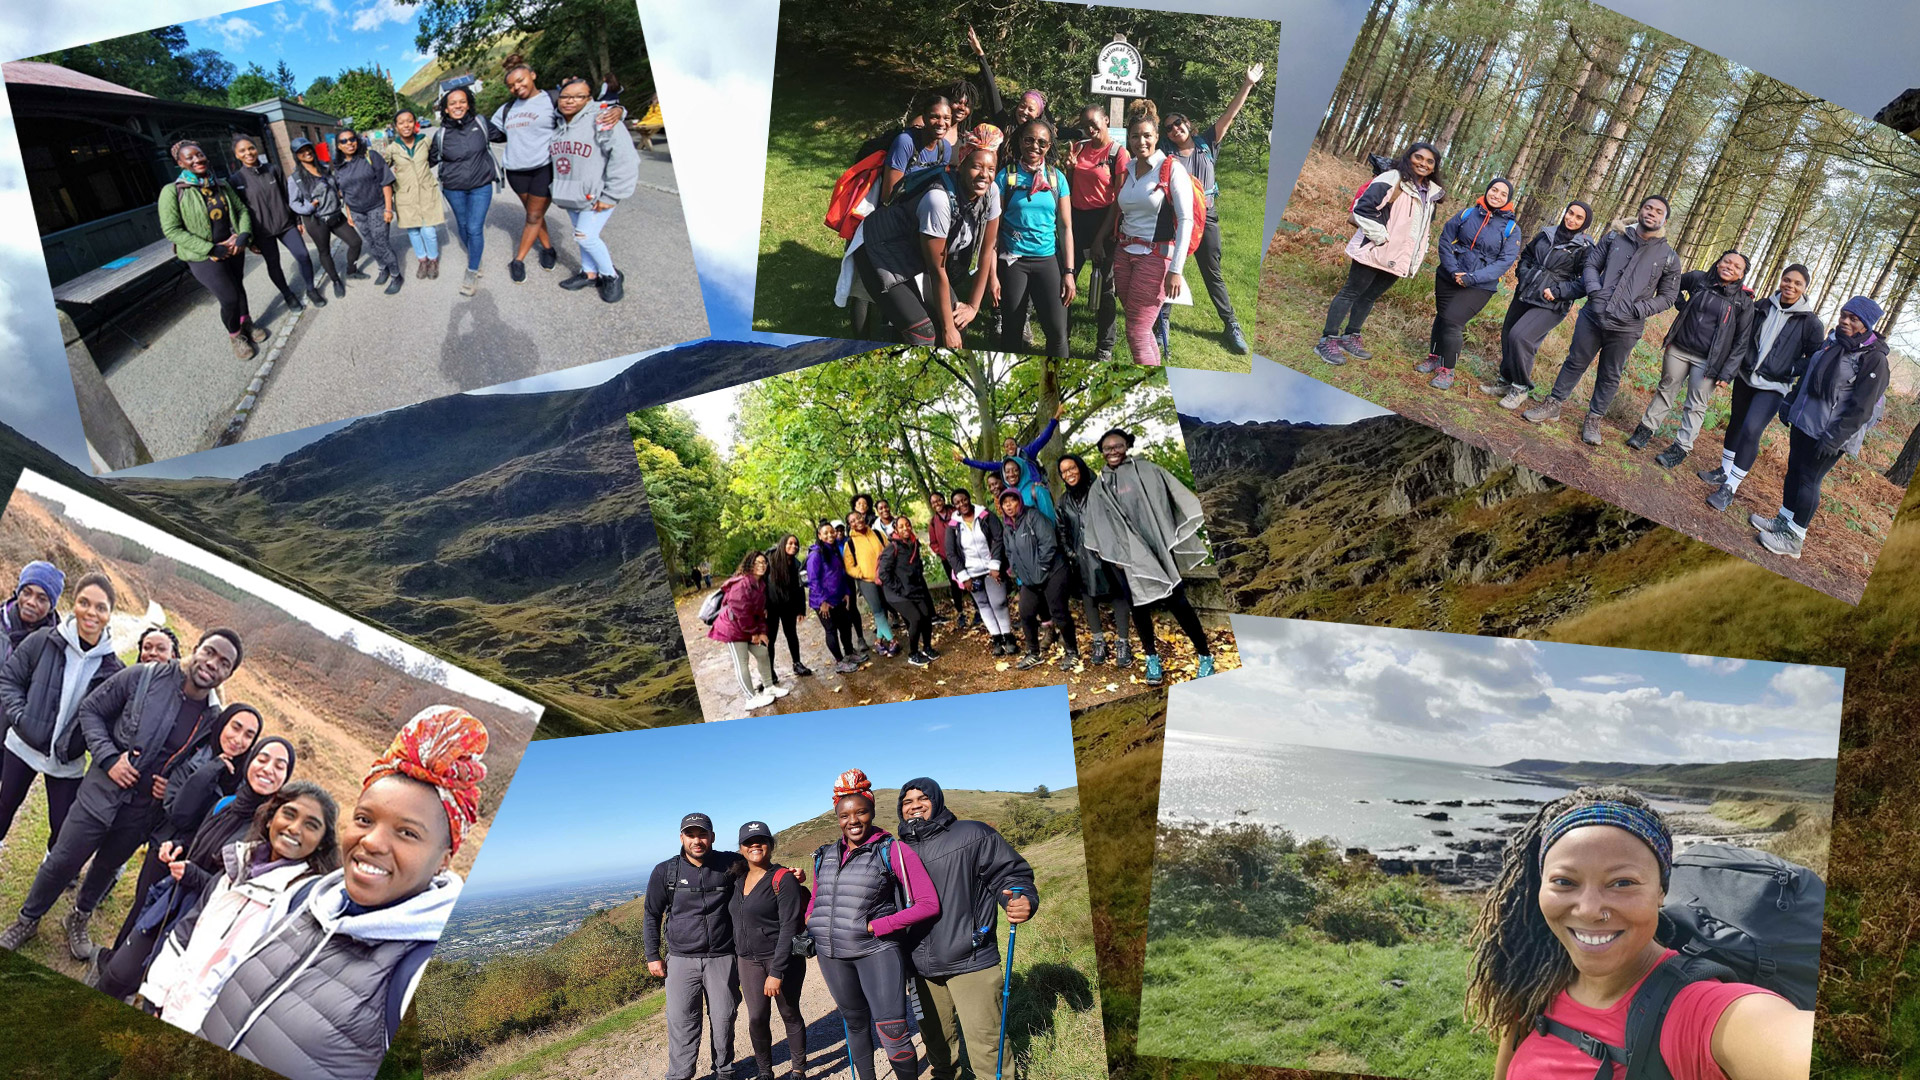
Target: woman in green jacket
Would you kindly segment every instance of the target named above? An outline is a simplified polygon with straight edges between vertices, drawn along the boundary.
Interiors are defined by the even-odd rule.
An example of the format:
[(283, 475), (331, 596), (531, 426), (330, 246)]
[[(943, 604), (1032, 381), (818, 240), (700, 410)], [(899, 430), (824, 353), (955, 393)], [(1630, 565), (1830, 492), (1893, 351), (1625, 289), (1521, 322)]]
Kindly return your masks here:
[(243, 283), (245, 250), (251, 238), (252, 222), (246, 205), (227, 182), (214, 176), (207, 156), (198, 143), (186, 139), (173, 145), (172, 156), (181, 171), (159, 194), (157, 204), (162, 233), (174, 246), (175, 253), (197, 280), (217, 298), (222, 322), (228, 332), (235, 357), (245, 360), (256, 355), (256, 343), (266, 340), (270, 334), (252, 323)]

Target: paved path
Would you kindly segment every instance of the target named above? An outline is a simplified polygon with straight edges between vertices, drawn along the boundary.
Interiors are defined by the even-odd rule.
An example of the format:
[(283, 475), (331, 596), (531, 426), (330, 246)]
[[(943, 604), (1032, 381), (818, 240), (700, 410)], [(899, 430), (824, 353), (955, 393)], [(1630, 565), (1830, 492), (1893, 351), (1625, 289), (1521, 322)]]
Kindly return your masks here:
[[(527, 281), (514, 284), (505, 270), (524, 218), (519, 202), (508, 190), (497, 194), (489, 214), (480, 293), (470, 298), (457, 295), (466, 261), (449, 221), (440, 228), (443, 271), (437, 280), (416, 280), (404, 230), (392, 230), (393, 246), (408, 271), (403, 292), (390, 298), (368, 281), (349, 280), (348, 296), (302, 314), (242, 436), (253, 439), (701, 337), (707, 333), (706, 316), (671, 164), (664, 156), (642, 154), (641, 185), (611, 218), (603, 235), (628, 276), (625, 299), (616, 305), (604, 305), (590, 289), (568, 294), (555, 285), (580, 265), (564, 212), (551, 210), (547, 221), (561, 259), (553, 272), (530, 260)], [(261, 362), (234, 360), (211, 295), (189, 278), (174, 294), (126, 324), (152, 346), (143, 351), (110, 329), (92, 343), (111, 389), (157, 459), (205, 449), (224, 426)], [(277, 332), (289, 316), (258, 257), (248, 257), (245, 282), (257, 322)], [(377, 274), (369, 255), (362, 254), (362, 268)], [(336, 261), (344, 262), (344, 247), (336, 243)]]

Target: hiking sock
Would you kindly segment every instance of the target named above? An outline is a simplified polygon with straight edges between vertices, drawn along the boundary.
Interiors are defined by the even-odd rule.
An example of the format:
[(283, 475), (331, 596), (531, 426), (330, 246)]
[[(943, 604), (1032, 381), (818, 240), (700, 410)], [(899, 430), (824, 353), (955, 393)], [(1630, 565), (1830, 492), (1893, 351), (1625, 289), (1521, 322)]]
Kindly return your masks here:
[(1721, 457), (1721, 468), (1726, 471), (1729, 476), (1733, 475), (1735, 471), (1735, 455), (1733, 451), (1723, 449)]
[[(1748, 470), (1743, 470), (1733, 465), (1729, 459), (1724, 465), (1727, 478), (1725, 482), (1729, 489), (1736, 492), (1744, 479), (1748, 474)], [(1730, 458), (1729, 454), (1722, 457)]]

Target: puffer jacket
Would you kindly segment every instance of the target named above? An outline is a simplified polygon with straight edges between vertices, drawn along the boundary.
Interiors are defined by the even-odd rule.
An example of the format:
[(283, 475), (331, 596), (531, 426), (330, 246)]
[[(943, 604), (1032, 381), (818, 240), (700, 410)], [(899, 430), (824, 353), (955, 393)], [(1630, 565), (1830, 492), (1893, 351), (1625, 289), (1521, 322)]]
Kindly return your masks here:
[(855, 848), (840, 838), (815, 850), (815, 890), (807, 913), (807, 926), (822, 958), (854, 959), (902, 947), (889, 935), (938, 916), (940, 906), (939, 896), (916, 853), (882, 829), (874, 827)]
[[(292, 1080), (372, 1080), (389, 1049), (386, 1015), (389, 984), (402, 959), (422, 945), (437, 941), (461, 891), (461, 878), (449, 873), (436, 876), (424, 891), (385, 908), (349, 914), (342, 870), (334, 870), (312, 888), (305, 903), (276, 926), (233, 971), (206, 1014), (197, 1034)], [(410, 1001), (424, 966), (415, 966), (412, 983), (400, 994), (402, 1008)]]
[[(1515, 300), (1520, 303), (1553, 310), (1563, 315), (1571, 308), (1574, 301), (1585, 295), (1583, 272), (1586, 263), (1595, 249), (1595, 241), (1584, 230), (1559, 243), (1555, 242), (1556, 228), (1548, 227), (1540, 231), (1519, 255), (1516, 277)], [(1547, 300), (1542, 294), (1550, 289), (1555, 299)]]
[(589, 103), (569, 121), (562, 115), (551, 140), (553, 205), (564, 210), (587, 210), (599, 202), (614, 204), (631, 196), (638, 185), (640, 159), (632, 136), (623, 122), (606, 131), (598, 128), (600, 110)]
[[(1736, 375), (1753, 388), (1785, 393), (1806, 370), (1808, 362), (1821, 345), (1827, 334), (1807, 295), (1790, 307), (1780, 311), (1780, 299), (1777, 293), (1754, 302), (1749, 335), (1714, 375), (1718, 381), (1728, 381)], [(1771, 341), (1763, 341), (1768, 320), (1777, 309), (1784, 321)]]
[(1679, 258), (1666, 241), (1665, 227), (1643, 235), (1639, 223), (1620, 219), (1599, 243), (1582, 271), (1587, 300), (1582, 315), (1597, 319), (1606, 330), (1640, 332), (1647, 317), (1675, 306), (1680, 284)]
[(709, 629), (708, 637), (713, 640), (728, 643), (750, 642), (752, 638), (767, 634), (767, 594), (764, 580), (749, 573), (737, 573), (720, 586), (724, 591), (720, 614)]
[(28, 635), (42, 628), (57, 626), (61, 620), (56, 611), (50, 610), (46, 616), (36, 623), (26, 624), (18, 613), (17, 598), (10, 599), (0, 607), (0, 663), (4, 661), (10, 654)]
[[(59, 625), (34, 631), (0, 665), (0, 707), (4, 707), (5, 742), (8, 749), (43, 773), (77, 778), (85, 773), (86, 738), (76, 715), (86, 696), (126, 666), (115, 653), (110, 634), (104, 633), (90, 650), (82, 647), (71, 616)], [(67, 666), (77, 658), (92, 669), (70, 693), (66, 685)]]
[[(907, 934), (914, 972), (924, 976), (943, 977), (985, 970), (1001, 962), (996, 930), (1000, 911), (1012, 898), (1006, 892), (1019, 887), (1037, 910), (1040, 901), (1031, 867), (994, 828), (984, 822), (958, 819), (945, 805), (943, 790), (929, 778), (917, 778), (902, 785), (902, 789), (921, 789), (933, 801), (933, 816), (925, 820), (903, 820), (900, 832), (918, 854), (942, 903), (938, 918), (917, 925)], [(974, 936), (978, 930), (986, 931), (977, 943)]]
[(823, 606), (841, 604), (851, 595), (852, 588), (842, 555), (833, 545), (823, 545), (817, 540), (809, 549), (806, 560), (808, 606), (816, 610)]
[(1480, 200), (1472, 205), (1450, 218), (1442, 230), (1438, 248), (1439, 274), (1450, 282), (1458, 272), (1466, 275), (1465, 287), (1491, 289), (1518, 259), (1520, 250), (1519, 232), (1511, 205), (1490, 211)]
[(664, 953), (691, 958), (734, 955), (733, 923), (730, 910), (736, 864), (744, 860), (737, 852), (711, 850), (699, 866), (681, 854), (656, 864), (645, 887), (643, 943), (647, 962), (663, 959), (661, 924), (664, 916)]
[[(210, 694), (185, 743), (170, 756), (162, 756), (164, 744), (177, 716), (185, 675), (179, 661), (133, 665), (108, 678), (82, 701), (78, 715), (92, 763), (76, 797), (76, 804), (110, 821), (118, 807), (149, 792), (151, 777), (165, 774), (171, 787), (206, 759), (218, 734), (221, 707), (216, 695)], [(130, 787), (122, 790), (107, 774), (108, 768), (130, 751), (136, 754), (141, 777)]]
[(1878, 414), (1890, 380), (1888, 343), (1876, 332), (1870, 332), (1858, 347), (1850, 348), (1833, 332), (1808, 363), (1807, 371), (1782, 404), (1782, 415), (1788, 424), (1805, 435), (1819, 440), (1822, 454), (1860, 454), (1865, 433)]
[(1390, 169), (1374, 177), (1354, 206), (1351, 215), (1357, 228), (1345, 251), (1353, 261), (1405, 278), (1417, 273), (1427, 251), (1435, 208), (1444, 198), (1444, 191), (1438, 183), (1428, 183), (1424, 189), (1411, 180), (1402, 180), (1397, 170)]
[[(1666, 347), (1678, 347), (1705, 357), (1705, 369), (1711, 372), (1723, 369), (1745, 348), (1749, 338), (1754, 308), (1752, 294), (1742, 282), (1727, 283), (1719, 280), (1717, 273), (1709, 270), (1687, 272), (1680, 277), (1679, 292), (1687, 294), (1663, 342)], [(1699, 339), (1704, 336), (1707, 340), (1703, 350)]]
[(397, 138), (385, 145), (384, 157), (394, 177), (394, 195), (395, 225), (402, 228), (437, 226), (445, 221), (439, 181), (434, 170), (438, 163), (438, 143), (430, 136), (417, 136), (411, 148)]
[(926, 545), (920, 541), (906, 542), (896, 539), (890, 541), (880, 555), (878, 570), (878, 581), (888, 602), (899, 609), (916, 602), (930, 602), (931, 594), (925, 576)]

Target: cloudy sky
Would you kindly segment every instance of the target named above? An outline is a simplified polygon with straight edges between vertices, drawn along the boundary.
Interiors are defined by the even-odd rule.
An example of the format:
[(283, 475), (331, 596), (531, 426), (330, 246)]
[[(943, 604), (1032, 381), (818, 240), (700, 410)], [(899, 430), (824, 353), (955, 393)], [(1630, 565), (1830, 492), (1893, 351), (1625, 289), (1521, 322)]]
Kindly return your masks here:
[[(714, 338), (748, 339), (777, 11), (777, 0), (638, 0), (664, 105), (673, 116), (677, 160), (715, 163), (679, 183)], [(1869, 116), (1912, 83), (1911, 43), (1920, 39), (1920, 5), (1907, 0), (1830, 0), (1813, 13), (1801, 0), (1611, 0), (1610, 7)], [(397, 72), (408, 71), (412, 10), (391, 0), (287, 0), (248, 8), (220, 0), (93, 0), (85, 4), (9, 4), (0, 9), (0, 41), (7, 57), (24, 56), (173, 23), (185, 24), (194, 42), (266, 59), (285, 55), (304, 84), (317, 57), (357, 58), (364, 44)], [(84, 449), (10, 113), (0, 102), (0, 387), (0, 418), (85, 469)], [(1365, 0), (1144, 0), (1136, 6), (1279, 19), (1283, 28), (1273, 89), (1277, 97), (1265, 228), (1272, 230), (1367, 9)], [(1260, 403), (1271, 415), (1226, 415), (1219, 384), (1202, 377), (1188, 381), (1219, 419), (1330, 418), (1362, 407), (1281, 381), (1278, 365), (1262, 365), (1263, 380), (1246, 380), (1244, 414)]]
[(1244, 668), (1173, 688), (1169, 704), (1169, 730), (1262, 742), (1289, 743), (1489, 765), (1527, 757), (1567, 760), (1690, 762), (1837, 756), (1843, 669), (1292, 620), (1236, 616), (1234, 622)]

